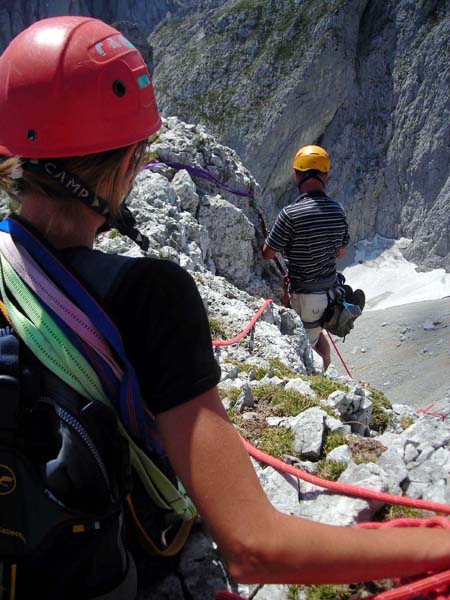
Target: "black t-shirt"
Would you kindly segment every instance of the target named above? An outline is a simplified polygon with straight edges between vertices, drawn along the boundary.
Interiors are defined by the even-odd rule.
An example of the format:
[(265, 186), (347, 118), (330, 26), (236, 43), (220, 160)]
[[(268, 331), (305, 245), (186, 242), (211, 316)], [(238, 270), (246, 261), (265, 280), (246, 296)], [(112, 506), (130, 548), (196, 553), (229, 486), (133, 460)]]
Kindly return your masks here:
[(135, 368), (140, 383), (143, 397), (154, 414), (181, 404), (212, 388), (220, 379), (220, 370), (213, 353), (209, 324), (204, 306), (193, 278), (182, 268), (168, 260), (148, 259), (137, 259), (113, 290), (112, 296), (108, 298), (107, 309), (122, 335), (127, 355)]
[[(127, 356), (134, 367), (140, 384), (142, 396), (153, 413), (157, 414), (186, 402), (214, 387), (220, 381), (220, 369), (214, 357), (209, 324), (204, 306), (194, 280), (183, 268), (170, 261), (150, 258), (128, 259), (123, 275), (119, 274), (108, 295), (101, 304), (121, 334)], [(79, 249), (67, 249), (55, 253), (79, 278), (95, 296), (95, 283), (91, 282), (73, 266), (73, 256)], [(101, 253), (83, 248), (83, 260), (92, 261)], [(102, 262), (118, 258), (103, 254)], [(100, 269), (97, 276), (101, 277)]]

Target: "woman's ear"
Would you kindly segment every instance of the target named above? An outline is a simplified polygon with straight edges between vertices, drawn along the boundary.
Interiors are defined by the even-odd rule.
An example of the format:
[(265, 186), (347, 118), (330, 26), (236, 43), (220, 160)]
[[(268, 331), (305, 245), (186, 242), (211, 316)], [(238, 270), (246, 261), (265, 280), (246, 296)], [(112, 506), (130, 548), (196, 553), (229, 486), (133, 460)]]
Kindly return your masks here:
[(119, 170), (119, 181), (123, 182), (123, 199), (127, 196), (131, 189), (134, 180), (137, 174), (135, 156), (136, 149), (139, 144), (133, 144), (127, 148), (121, 163)]
[(134, 157), (136, 149), (138, 144), (137, 143), (128, 147), (123, 158), (119, 171), (120, 176), (124, 176), (126, 177), (131, 175), (133, 177), (135, 176), (134, 167)]

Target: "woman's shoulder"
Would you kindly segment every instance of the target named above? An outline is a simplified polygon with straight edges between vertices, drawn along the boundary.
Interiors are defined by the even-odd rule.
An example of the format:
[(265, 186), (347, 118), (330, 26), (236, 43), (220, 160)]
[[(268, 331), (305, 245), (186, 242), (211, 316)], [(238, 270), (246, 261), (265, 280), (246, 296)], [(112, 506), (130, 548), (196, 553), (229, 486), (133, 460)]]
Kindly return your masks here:
[(122, 284), (129, 290), (139, 288), (142, 292), (144, 287), (157, 285), (164, 288), (171, 287), (189, 286), (194, 283), (192, 277), (181, 267), (172, 261), (148, 257), (131, 257), (123, 255), (111, 254), (96, 250), (85, 248), (74, 248), (64, 253), (63, 259), (65, 263), (73, 269), (78, 276), (92, 288), (99, 297), (104, 298), (113, 294)]

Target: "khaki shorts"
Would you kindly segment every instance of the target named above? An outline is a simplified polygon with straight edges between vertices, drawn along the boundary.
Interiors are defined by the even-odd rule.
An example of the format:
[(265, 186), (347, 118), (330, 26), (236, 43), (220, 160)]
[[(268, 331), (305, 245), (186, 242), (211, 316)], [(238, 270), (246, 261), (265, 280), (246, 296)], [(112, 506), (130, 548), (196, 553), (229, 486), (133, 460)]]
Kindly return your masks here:
[[(328, 298), (327, 293), (321, 292), (319, 293), (311, 293), (305, 294), (291, 293), (290, 298), (291, 306), (300, 317), (304, 323), (313, 322), (321, 319), (328, 305)], [(304, 328), (312, 347), (314, 347), (317, 343), (322, 329), (321, 325), (313, 328)]]

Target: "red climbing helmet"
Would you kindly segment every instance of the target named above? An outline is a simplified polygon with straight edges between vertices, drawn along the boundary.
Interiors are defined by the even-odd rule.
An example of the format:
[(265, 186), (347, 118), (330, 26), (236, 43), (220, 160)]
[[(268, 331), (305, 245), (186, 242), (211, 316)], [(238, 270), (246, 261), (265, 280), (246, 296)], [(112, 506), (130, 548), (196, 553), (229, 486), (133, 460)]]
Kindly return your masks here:
[(119, 31), (97, 19), (73, 16), (63, 16), (38, 21), (22, 32), (11, 42), (0, 58), (0, 154), (32, 158), (77, 156), (100, 152), (125, 146), (144, 140), (159, 129), (161, 122), (156, 106), (150, 75), (140, 53)]

